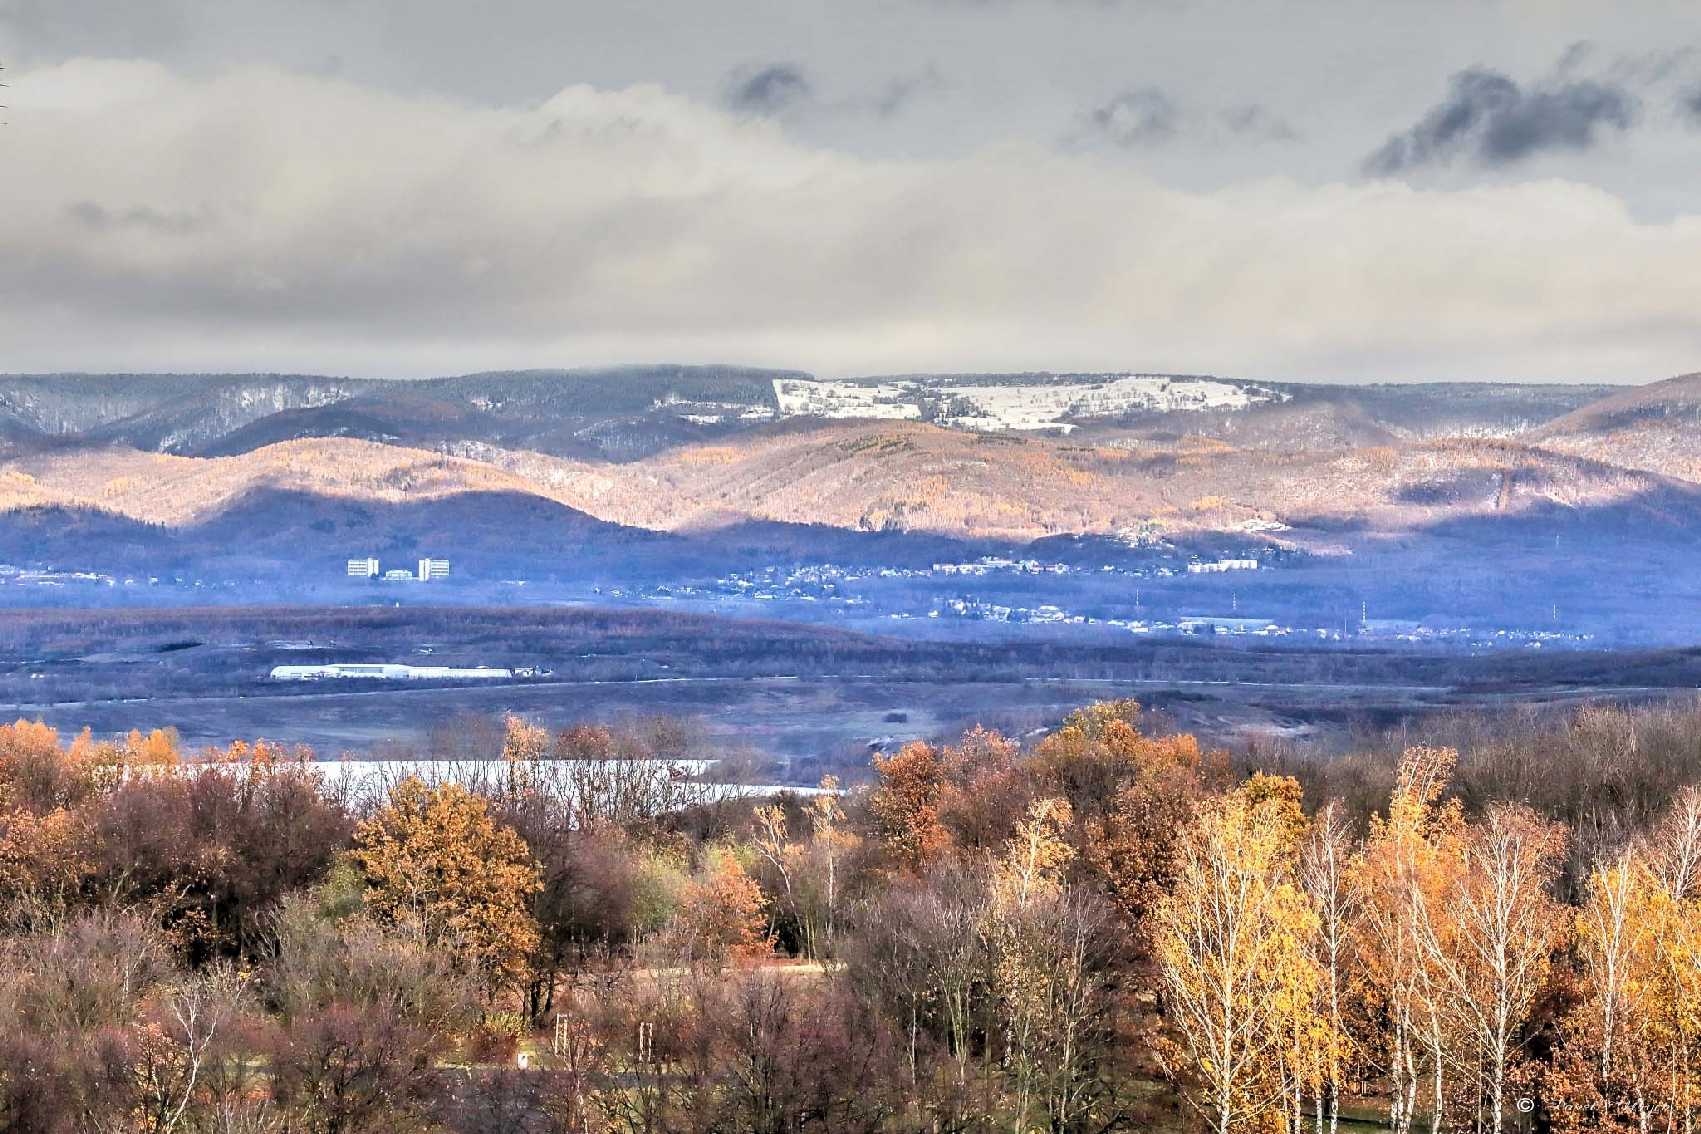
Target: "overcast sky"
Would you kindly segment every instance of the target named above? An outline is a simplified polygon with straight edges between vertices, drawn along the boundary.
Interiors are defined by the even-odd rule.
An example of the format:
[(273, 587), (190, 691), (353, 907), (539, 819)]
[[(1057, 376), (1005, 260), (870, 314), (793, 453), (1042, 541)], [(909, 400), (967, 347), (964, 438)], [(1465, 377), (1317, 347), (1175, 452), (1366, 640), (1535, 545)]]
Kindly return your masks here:
[(1141, 370), (1318, 380), (1515, 379), (1644, 381), (1701, 368), (1701, 11), (1693, 0), (1315, 0), (626, 0), (0, 0), (0, 54), (8, 68), (0, 167), (0, 370), (283, 370), (395, 376), (628, 361), (718, 361), (801, 367), (832, 375), (931, 370)]

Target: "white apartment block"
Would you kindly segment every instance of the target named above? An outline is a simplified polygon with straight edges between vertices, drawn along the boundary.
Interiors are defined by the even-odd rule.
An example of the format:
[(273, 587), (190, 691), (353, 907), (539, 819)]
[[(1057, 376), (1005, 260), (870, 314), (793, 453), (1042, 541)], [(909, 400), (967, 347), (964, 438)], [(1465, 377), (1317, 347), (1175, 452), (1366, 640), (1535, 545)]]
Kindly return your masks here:
[(448, 579), (450, 575), (450, 560), (435, 558), (421, 558), (417, 560), (415, 569), (397, 568), (383, 569), (379, 559), (374, 557), (363, 557), (347, 559), (346, 573), (348, 577), (400, 582), (405, 581), (429, 582)]

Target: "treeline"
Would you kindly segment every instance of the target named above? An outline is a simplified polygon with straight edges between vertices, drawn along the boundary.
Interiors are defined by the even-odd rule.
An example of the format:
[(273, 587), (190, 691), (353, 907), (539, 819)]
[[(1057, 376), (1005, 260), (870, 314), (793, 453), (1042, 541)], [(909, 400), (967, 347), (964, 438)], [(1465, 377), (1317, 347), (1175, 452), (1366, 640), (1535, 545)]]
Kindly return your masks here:
[(1370, 1119), (1395, 1131), (1690, 1130), (1701, 1102), (1701, 792), (1695, 791), (1701, 710), (1586, 711), (1560, 724), (1532, 717), (1452, 738), (1463, 748), (1413, 744), (1326, 765), (1206, 752), (1189, 735), (1152, 736), (1132, 701), (1089, 706), (1028, 747), (986, 730), (877, 758), (873, 785), (751, 800), (693, 779), (677, 728), (580, 726), (553, 732), (511, 717), (495, 772), (406, 776), (358, 793), (275, 745), (238, 745), (188, 761), (168, 731), (101, 743), (21, 721), (0, 731), (0, 1131), (27, 1132), (686, 1132), (1250, 1130), (1311, 1134)]

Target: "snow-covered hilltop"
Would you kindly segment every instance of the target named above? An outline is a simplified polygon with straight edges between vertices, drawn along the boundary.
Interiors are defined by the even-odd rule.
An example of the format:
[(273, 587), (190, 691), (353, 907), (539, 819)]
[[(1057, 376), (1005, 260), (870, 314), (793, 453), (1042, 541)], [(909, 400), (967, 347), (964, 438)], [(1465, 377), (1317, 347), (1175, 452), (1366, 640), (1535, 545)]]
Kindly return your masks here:
[(780, 417), (922, 419), (949, 427), (985, 431), (1014, 430), (1070, 430), (1082, 419), (1113, 417), (1134, 412), (1151, 413), (1245, 408), (1257, 403), (1286, 400), (1286, 393), (1251, 384), (1213, 379), (1124, 374), (1087, 376), (1036, 382), (958, 381), (889, 379), (878, 382), (775, 379), (774, 392)]
[(875, 418), (918, 419), (923, 416), (914, 396), (916, 386), (912, 383), (871, 383), (776, 379), (773, 384), (780, 417), (800, 416), (869, 419)]

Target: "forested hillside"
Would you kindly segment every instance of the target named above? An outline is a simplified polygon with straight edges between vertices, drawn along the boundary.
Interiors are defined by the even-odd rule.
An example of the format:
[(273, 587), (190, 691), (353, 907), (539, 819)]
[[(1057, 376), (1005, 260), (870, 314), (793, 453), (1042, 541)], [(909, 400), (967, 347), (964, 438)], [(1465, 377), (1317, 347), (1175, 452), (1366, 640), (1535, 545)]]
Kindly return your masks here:
[[(1316, 637), (1387, 619), (1466, 637), (1544, 634), (1566, 642), (1669, 643), (1689, 640), (1701, 579), (1692, 550), (1701, 526), (1701, 473), (1694, 461), (1692, 378), (1627, 389), (1500, 384), (1318, 386), (1193, 376), (1044, 374), (907, 376), (827, 381), (796, 372), (717, 367), (634, 367), (592, 371), (508, 372), (416, 381), (224, 376), (37, 376), (0, 379), (0, 603), (61, 604), (89, 579), (113, 593), (79, 597), (105, 605), (391, 598), (348, 589), (341, 565), (371, 555), (405, 571), (425, 555), (453, 560), (452, 581), (409, 596), (428, 601), (512, 601), (519, 586), (543, 601), (582, 601), (612, 592), (669, 602), (772, 592), (734, 576), (812, 568), (917, 570), (989, 559), (1104, 572), (1100, 586), (1077, 579), (1035, 604), (973, 583), (953, 592), (929, 583), (914, 608), (889, 606), (893, 595), (809, 594), (785, 614), (811, 620), (964, 617), (1165, 622), (1249, 613)], [(1187, 576), (1221, 561), (1259, 564), (1255, 574)], [(1120, 571), (1146, 582), (1109, 587)]]

